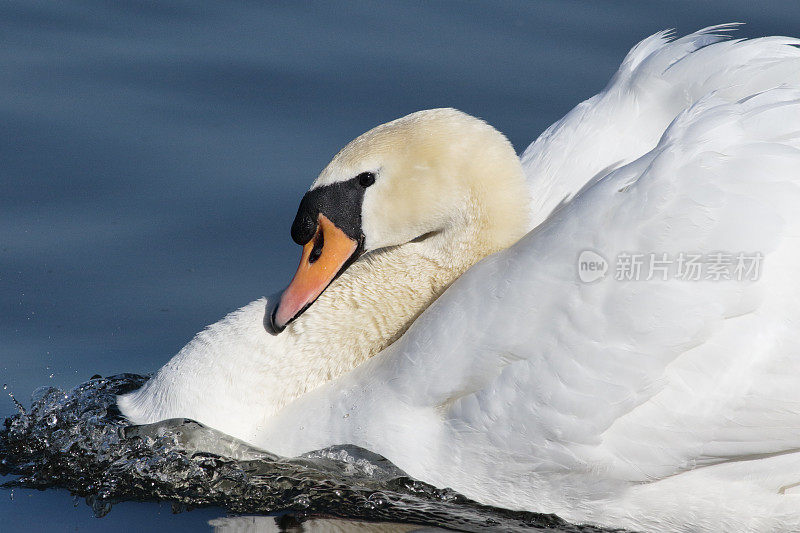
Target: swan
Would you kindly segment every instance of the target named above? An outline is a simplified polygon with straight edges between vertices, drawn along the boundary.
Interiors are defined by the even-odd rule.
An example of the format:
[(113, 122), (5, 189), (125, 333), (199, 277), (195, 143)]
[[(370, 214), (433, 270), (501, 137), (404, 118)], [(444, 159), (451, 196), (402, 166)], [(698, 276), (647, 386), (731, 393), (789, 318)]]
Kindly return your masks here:
[(254, 442), (267, 420), (295, 398), (350, 370), (397, 339), (426, 307), (455, 279), (480, 258), (511, 245), (525, 233), (529, 224), (528, 190), (520, 162), (507, 139), (487, 123), (455, 110), (443, 109), (416, 113), (373, 129), (350, 143), (325, 168), (303, 199), (292, 227), (292, 238), (304, 246), (300, 265), (292, 283), (277, 299), (255, 301), (197, 335), (140, 390), (120, 398), (118, 404), (127, 418), (139, 424), (179, 417), (190, 418), (248, 442)]
[[(518, 159), (505, 138), (484, 122), (453, 110), (423, 111), (376, 128), (348, 144), (322, 172), (302, 201), (291, 234), (304, 249), (296, 276), (281, 295), (253, 302), (199, 334), (140, 389), (117, 399), (122, 412), (134, 424), (179, 416), (193, 418), (261, 448), (289, 456), (341, 443), (355, 444), (385, 456), (410, 475), (438, 486), (448, 486), (482, 503), (556, 514), (573, 522), (648, 531), (800, 530), (800, 301), (800, 95), (800, 40), (782, 37), (730, 41), (720, 25), (676, 39), (665, 31), (643, 40), (629, 52), (605, 89), (550, 126)], [(639, 255), (659, 258), (666, 268), (634, 276), (623, 268)], [(720, 276), (720, 269), (746, 257), (754, 260), (746, 277)], [(702, 277), (681, 279), (682, 257), (701, 256)], [(589, 280), (580, 276), (584, 257), (600, 267)]]

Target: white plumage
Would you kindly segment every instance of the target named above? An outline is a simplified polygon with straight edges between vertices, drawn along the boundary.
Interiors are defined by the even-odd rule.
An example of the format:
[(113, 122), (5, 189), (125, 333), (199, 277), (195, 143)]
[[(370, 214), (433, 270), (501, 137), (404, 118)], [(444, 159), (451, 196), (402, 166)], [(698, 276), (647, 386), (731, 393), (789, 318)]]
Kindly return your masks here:
[[(777, 37), (744, 41), (722, 40), (714, 27), (671, 42), (662, 33), (637, 44), (603, 92), (581, 104), (543, 134), (521, 156), (531, 192), (534, 229), (519, 242), (472, 267), (435, 301), (393, 345), (348, 373), (305, 394), (240, 437), (273, 452), (290, 455), (341, 443), (357, 444), (385, 456), (413, 476), (439, 486), (449, 486), (483, 503), (558, 514), (571, 521), (655, 531), (800, 530), (800, 498), (792, 492), (800, 477), (800, 131), (800, 41)], [(617, 281), (612, 260), (624, 253), (665, 254), (697, 253), (761, 254), (760, 275), (754, 280), (678, 281), (673, 264), (666, 280)], [(612, 264), (606, 277), (590, 284), (579, 281), (577, 259), (583, 250), (593, 250)], [(253, 321), (257, 308), (241, 310), (236, 320)]]

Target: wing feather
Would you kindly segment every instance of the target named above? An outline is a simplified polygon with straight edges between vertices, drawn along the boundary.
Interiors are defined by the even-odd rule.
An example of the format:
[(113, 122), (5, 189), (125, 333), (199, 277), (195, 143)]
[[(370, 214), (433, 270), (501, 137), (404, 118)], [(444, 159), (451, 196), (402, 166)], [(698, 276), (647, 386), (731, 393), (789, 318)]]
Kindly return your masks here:
[[(795, 371), (800, 370), (800, 337), (790, 326), (800, 320), (800, 305), (789, 296), (799, 290), (796, 272), (800, 266), (800, 140), (800, 91), (777, 88), (741, 103), (730, 104), (713, 97), (701, 101), (674, 122), (656, 149), (628, 166), (611, 173), (512, 248), (485, 260), (459, 280), (392, 350), (406, 355), (395, 374), (409, 378), (394, 381), (416, 405), (447, 404), (446, 417), (457, 430), (492, 435), (492, 441), (515, 453), (542, 459), (542, 450), (559, 448), (552, 459), (564, 468), (613, 468), (625, 480), (643, 480), (671, 475), (683, 469), (760, 454), (782, 453), (800, 448), (800, 392)], [(666, 252), (673, 258), (683, 251), (757, 252), (764, 255), (762, 276), (756, 281), (617, 281), (611, 274), (598, 283), (584, 284), (577, 277), (577, 256), (588, 248), (610, 259), (623, 252)], [(780, 112), (782, 126), (763, 133), (760, 113)], [(427, 394), (412, 395), (410, 388), (427, 380)]]

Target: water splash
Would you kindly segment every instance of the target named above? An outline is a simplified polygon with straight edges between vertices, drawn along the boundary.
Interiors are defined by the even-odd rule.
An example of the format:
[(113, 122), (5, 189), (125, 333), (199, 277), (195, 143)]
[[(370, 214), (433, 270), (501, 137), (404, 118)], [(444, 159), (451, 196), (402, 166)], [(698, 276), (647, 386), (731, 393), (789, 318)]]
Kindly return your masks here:
[(5, 392), (6, 390), (9, 397), (12, 401), (17, 409), (20, 413), (25, 414), (25, 410), (23, 405), (17, 400), (13, 393), (9, 390), (8, 391), (8, 386), (7, 384), (3, 384), (3, 389)]
[(555, 516), (505, 510), (480, 505), (448, 489), (439, 489), (411, 478), (381, 456), (353, 446), (336, 446), (288, 460), (250, 447), (244, 443), (189, 420), (176, 419), (143, 426), (129, 426), (115, 406), (115, 396), (139, 388), (147, 378), (129, 373), (105, 378), (97, 377), (67, 392), (48, 386), (36, 390), (28, 412), (15, 400), (21, 412), (5, 420), (0, 432), (0, 475), (14, 476), (4, 487), (48, 488), (63, 487), (85, 500), (99, 518), (109, 513), (115, 503), (128, 500), (172, 502), (175, 513), (198, 506), (218, 506), (237, 514), (291, 514), (297, 519), (323, 515), (359, 520), (401, 522), (469, 531), (497, 530), (601, 531), (595, 528), (572, 526)]

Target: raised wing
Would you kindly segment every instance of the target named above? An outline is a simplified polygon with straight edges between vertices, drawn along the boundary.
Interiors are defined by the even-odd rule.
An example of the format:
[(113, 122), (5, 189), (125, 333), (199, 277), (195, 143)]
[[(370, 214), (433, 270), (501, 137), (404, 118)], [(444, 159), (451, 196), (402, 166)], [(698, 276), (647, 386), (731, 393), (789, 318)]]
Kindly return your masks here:
[(669, 124), (678, 114), (712, 92), (721, 100), (731, 102), (786, 84), (796, 86), (800, 75), (800, 52), (794, 47), (800, 40), (784, 37), (771, 37), (749, 40), (729, 40), (725, 32), (735, 28), (735, 24), (710, 27), (673, 41), (669, 32), (661, 32), (642, 41), (630, 51), (615, 74), (602, 92), (577, 106), (563, 118), (547, 129), (523, 154), (522, 162), (530, 183), (534, 227), (543, 221), (556, 209), (573, 198), (590, 183), (611, 171), (640, 157), (655, 147)]

